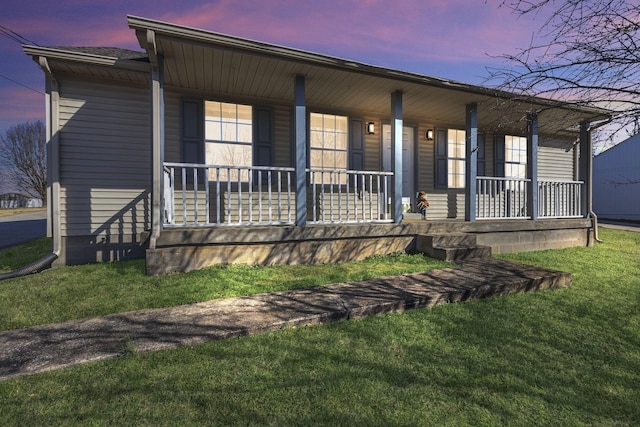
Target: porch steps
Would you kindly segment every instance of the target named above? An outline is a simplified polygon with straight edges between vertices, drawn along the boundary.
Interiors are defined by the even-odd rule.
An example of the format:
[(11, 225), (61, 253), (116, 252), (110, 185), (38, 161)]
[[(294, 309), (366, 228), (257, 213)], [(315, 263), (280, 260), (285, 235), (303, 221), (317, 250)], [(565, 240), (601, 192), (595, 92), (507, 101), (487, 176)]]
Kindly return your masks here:
[(476, 235), (465, 233), (447, 233), (445, 234), (438, 234), (418, 235), (416, 239), (416, 250), (425, 254), (433, 258), (448, 261), (458, 261), (481, 258), (486, 258), (491, 257), (492, 252), (490, 246), (477, 245)]

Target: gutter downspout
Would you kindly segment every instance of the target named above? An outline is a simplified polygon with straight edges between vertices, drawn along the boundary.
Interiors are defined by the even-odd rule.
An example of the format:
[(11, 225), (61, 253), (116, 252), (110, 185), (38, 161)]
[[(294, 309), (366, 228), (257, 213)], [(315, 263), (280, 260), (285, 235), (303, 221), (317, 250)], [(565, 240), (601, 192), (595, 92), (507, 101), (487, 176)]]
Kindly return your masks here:
[(46, 100), (45, 104), (46, 114), (47, 162), (47, 171), (48, 177), (50, 198), (48, 202), (47, 214), (49, 222), (48, 233), (51, 232), (52, 242), (52, 253), (59, 257), (61, 252), (62, 244), (60, 229), (60, 171), (59, 114), (59, 85), (49, 65), (46, 57), (40, 56), (38, 61), (46, 76)]
[(591, 132), (596, 129), (606, 125), (612, 122), (614, 118), (610, 117), (609, 119), (599, 123), (590, 126), (588, 130), (589, 134), (589, 146), (591, 150), (587, 164), (588, 169), (588, 173), (591, 180), (591, 184), (588, 189), (587, 200), (588, 214), (593, 218), (592, 225), (594, 232), (594, 240), (600, 243), (604, 243), (600, 238), (599, 240), (598, 231), (598, 218), (596, 214), (593, 210), (592, 202), (593, 202), (592, 188), (593, 176), (593, 155), (592, 151), (593, 149), (591, 141)]

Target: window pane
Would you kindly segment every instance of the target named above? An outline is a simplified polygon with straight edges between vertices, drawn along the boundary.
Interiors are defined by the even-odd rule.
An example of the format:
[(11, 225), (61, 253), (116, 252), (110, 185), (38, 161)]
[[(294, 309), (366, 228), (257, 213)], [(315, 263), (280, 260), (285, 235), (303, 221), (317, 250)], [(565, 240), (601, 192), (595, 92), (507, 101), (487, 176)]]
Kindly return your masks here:
[(252, 120), (252, 108), (251, 106), (243, 105), (237, 105), (237, 119), (239, 123), (251, 124)]
[(336, 151), (335, 169), (347, 169), (347, 155), (345, 151)]
[(323, 150), (323, 168), (326, 169), (335, 169), (335, 151)]
[(322, 148), (323, 146), (323, 133), (320, 131), (316, 131), (312, 130), (311, 132), (310, 130), (310, 143), (311, 147), (315, 147)]
[(341, 150), (347, 150), (347, 134), (345, 133), (339, 133), (335, 135), (336, 141), (336, 149)]
[(222, 103), (221, 104), (222, 117), (223, 121), (236, 121), (237, 117), (236, 113), (237, 109), (237, 108), (236, 104)]
[(321, 131), (323, 127), (322, 125), (323, 121), (322, 115), (317, 113), (311, 113), (310, 116), (310, 129), (312, 130), (316, 130)]
[(336, 117), (332, 115), (324, 115), (323, 118), (323, 127), (325, 131), (326, 132), (335, 131), (336, 127)]
[(326, 132), (324, 135), (324, 141), (323, 148), (328, 149), (335, 149), (336, 140), (336, 136), (334, 133), (330, 132)]
[(311, 150), (310, 155), (310, 162), (311, 168), (316, 168), (321, 169), (322, 167), (322, 152), (319, 150)]
[(221, 141), (233, 142), (237, 141), (236, 123), (227, 123), (223, 122), (222, 125), (222, 136)]
[(214, 121), (206, 121), (205, 124), (205, 140), (221, 140), (221, 126), (220, 122)]
[(221, 106), (219, 102), (211, 101), (206, 101), (205, 104), (205, 119), (208, 120), (212, 119), (216, 120), (220, 120), (220, 110)]
[(252, 141), (252, 126), (249, 122), (248, 126), (247, 124), (238, 124), (237, 130), (238, 132), (237, 136), (237, 140), (238, 142), (247, 143), (251, 143)]
[(346, 134), (347, 130), (347, 117), (341, 116), (336, 116), (336, 129), (338, 132)]

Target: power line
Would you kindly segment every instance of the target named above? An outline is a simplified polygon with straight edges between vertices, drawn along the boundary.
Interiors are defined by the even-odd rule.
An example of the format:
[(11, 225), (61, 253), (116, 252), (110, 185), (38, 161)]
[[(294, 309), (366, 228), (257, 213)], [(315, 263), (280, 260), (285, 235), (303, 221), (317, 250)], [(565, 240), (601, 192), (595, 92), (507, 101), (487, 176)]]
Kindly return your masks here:
[(30, 40), (16, 32), (4, 26), (0, 25), (0, 33), (8, 38), (21, 44), (29, 44), (37, 46), (39, 46), (38, 44)]
[(0, 74), (0, 77), (4, 78), (25, 88), (33, 91), (40, 94), (44, 95), (44, 92), (38, 90), (25, 85), (2, 74)]

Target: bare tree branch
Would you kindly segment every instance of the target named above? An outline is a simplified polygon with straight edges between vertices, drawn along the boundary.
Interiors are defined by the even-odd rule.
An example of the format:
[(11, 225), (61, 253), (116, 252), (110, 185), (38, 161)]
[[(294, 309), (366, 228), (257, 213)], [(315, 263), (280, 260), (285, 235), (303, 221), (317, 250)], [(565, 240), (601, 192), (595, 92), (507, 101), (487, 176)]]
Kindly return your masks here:
[(489, 69), (488, 82), (501, 89), (530, 96), (544, 96), (575, 105), (593, 106), (611, 109), (619, 114), (617, 121), (618, 131), (637, 131), (640, 115), (640, 5), (637, 1), (617, 0), (503, 0), (500, 6), (510, 8), (517, 15), (530, 15), (547, 17), (538, 31), (532, 38), (529, 46), (512, 55), (499, 56), (508, 64), (503, 68)]
[(0, 136), (0, 157), (6, 168), (7, 174), (16, 187), (30, 196), (42, 199), (44, 204), (46, 200), (46, 190), (47, 186), (46, 173), (45, 127), (42, 121), (28, 122), (11, 127), (6, 132), (5, 136)]

